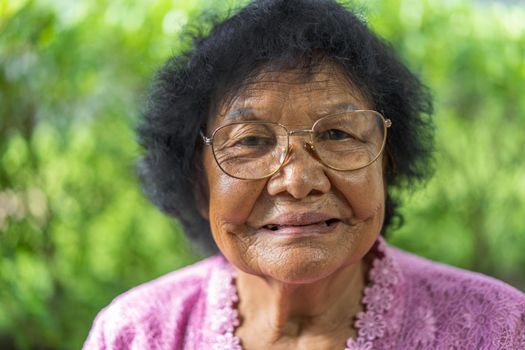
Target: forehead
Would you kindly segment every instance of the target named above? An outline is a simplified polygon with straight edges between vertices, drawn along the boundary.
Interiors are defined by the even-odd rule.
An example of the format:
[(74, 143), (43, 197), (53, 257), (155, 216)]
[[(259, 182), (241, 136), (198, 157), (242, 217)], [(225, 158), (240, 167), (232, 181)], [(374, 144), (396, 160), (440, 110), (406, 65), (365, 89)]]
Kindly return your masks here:
[(214, 116), (215, 122), (211, 124), (219, 125), (243, 119), (265, 119), (269, 118), (280, 119), (275, 121), (279, 121), (285, 114), (297, 113), (314, 120), (324, 115), (339, 112), (346, 109), (370, 109), (369, 103), (362, 92), (353, 85), (344, 72), (338, 65), (330, 63), (325, 63), (305, 69), (298, 69), (281, 70), (268, 67), (262, 70), (252, 78), (245, 82), (239, 92), (226, 98), (219, 104), (218, 113)]

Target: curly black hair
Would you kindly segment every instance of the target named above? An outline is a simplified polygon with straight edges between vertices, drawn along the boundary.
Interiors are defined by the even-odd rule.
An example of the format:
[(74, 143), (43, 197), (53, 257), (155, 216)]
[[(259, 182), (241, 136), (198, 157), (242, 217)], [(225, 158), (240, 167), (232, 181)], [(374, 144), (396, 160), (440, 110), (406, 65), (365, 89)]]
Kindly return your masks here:
[(205, 23), (212, 26), (208, 33), (203, 33), (204, 24), (186, 30), (190, 38), (188, 48), (170, 58), (155, 76), (143, 116), (137, 129), (138, 141), (145, 151), (138, 164), (139, 174), (144, 191), (154, 204), (164, 212), (178, 219), (188, 237), (207, 252), (217, 251), (208, 223), (199, 213), (199, 207), (206, 204), (207, 192), (201, 159), (203, 145), (198, 133), (215, 110), (217, 102), (236, 93), (253, 74), (269, 65), (283, 69), (300, 68), (306, 71), (321, 60), (329, 59), (339, 65), (348, 78), (369, 100), (375, 109), (393, 121), (394, 126), (389, 131), (386, 148), (387, 160), (386, 174), (387, 194), (382, 235), (395, 222), (401, 226), (402, 218), (398, 211), (399, 202), (398, 189), (410, 189), (432, 175), (433, 130), (431, 94), (415, 75), (401, 62), (389, 45), (370, 30), (367, 26), (349, 7), (332, 0), (255, 0), (224, 20), (209, 15)]

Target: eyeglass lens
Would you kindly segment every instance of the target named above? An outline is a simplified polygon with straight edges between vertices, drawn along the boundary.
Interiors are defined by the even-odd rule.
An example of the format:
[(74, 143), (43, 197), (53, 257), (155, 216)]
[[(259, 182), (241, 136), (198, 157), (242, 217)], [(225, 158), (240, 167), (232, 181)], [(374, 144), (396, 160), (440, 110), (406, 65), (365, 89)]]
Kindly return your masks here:
[[(246, 122), (229, 124), (218, 129), (214, 132), (212, 145), (215, 158), (221, 169), (226, 173), (237, 178), (248, 179), (257, 179), (271, 175), (280, 168), (285, 160), (289, 145), (288, 131), (283, 125), (267, 122)], [(314, 124), (310, 141), (320, 160), (329, 167), (340, 170), (352, 170), (362, 168), (375, 160), (383, 148), (385, 128), (382, 116), (374, 111), (359, 111), (339, 114), (322, 118)]]

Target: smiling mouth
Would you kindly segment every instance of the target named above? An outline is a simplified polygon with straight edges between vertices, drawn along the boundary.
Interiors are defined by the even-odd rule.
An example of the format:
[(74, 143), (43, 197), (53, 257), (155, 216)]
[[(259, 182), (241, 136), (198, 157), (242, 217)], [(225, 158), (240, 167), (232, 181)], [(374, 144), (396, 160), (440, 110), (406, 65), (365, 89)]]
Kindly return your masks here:
[(301, 228), (314, 228), (319, 227), (317, 228), (326, 229), (342, 221), (334, 218), (328, 220), (322, 221), (315, 223), (311, 223), (303, 225), (286, 225), (272, 224), (268, 224), (262, 227), (263, 228), (275, 232), (288, 229), (295, 229), (301, 231)]

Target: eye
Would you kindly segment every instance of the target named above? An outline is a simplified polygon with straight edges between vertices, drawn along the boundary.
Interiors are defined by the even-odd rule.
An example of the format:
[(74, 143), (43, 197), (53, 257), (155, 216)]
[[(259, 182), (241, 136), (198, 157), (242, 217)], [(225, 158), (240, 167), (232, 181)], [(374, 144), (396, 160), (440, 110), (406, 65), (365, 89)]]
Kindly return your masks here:
[(239, 139), (235, 143), (236, 146), (244, 146), (251, 147), (264, 146), (272, 145), (276, 144), (274, 138), (260, 136), (254, 135), (250, 135)]
[(319, 139), (326, 140), (335, 140), (333, 141), (343, 140), (351, 138), (355, 138), (350, 134), (344, 131), (337, 129), (331, 129), (324, 132), (319, 135)]

